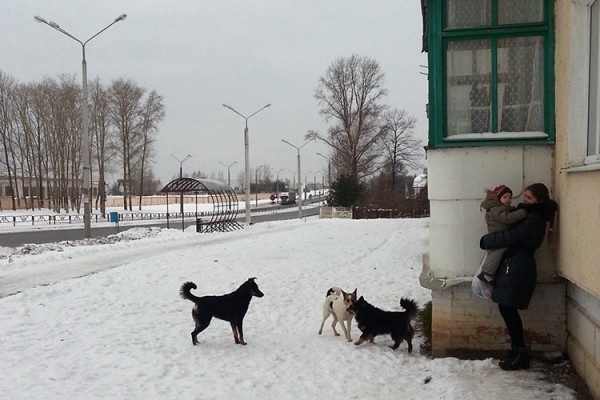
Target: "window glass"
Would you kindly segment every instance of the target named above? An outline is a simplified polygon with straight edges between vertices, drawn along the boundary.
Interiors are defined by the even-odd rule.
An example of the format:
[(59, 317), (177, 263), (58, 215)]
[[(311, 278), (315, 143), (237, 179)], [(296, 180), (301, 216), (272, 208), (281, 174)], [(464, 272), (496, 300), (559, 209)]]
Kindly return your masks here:
[(599, 70), (599, 45), (600, 47), (599, 37), (600, 1), (595, 1), (591, 8), (590, 41), (590, 62), (589, 85), (588, 118), (588, 133), (587, 156), (595, 156), (600, 155), (600, 142), (599, 109), (599, 103), (598, 99), (599, 91)]
[(449, 28), (463, 28), (484, 26), (491, 25), (491, 0), (447, 0), (446, 5), (446, 26)]
[[(554, 76), (547, 63), (554, 64), (554, 41), (552, 23), (554, 0), (445, 0), (440, 2), (430, 1), (429, 20), (437, 34), (430, 37), (430, 65), (432, 76), (436, 79), (430, 79), (430, 107), (431, 111), (430, 130), (430, 146), (450, 147), (478, 145), (500, 145), (523, 142), (545, 144), (554, 142)], [(596, 131), (600, 131), (600, 90), (593, 110), (597, 114)], [(594, 68), (597, 73), (600, 68), (598, 54)], [(600, 139), (596, 134), (594, 145), (598, 149)], [(600, 88), (600, 76), (595, 80)]]
[(543, 100), (543, 38), (539, 36), (508, 38), (498, 40), (497, 59), (498, 109), (499, 132), (512, 132), (543, 131), (543, 113), (544, 107)]
[(502, 25), (507, 24), (531, 23), (542, 22), (543, 20), (543, 0), (498, 0), (498, 24)]
[(491, 40), (470, 40), (468, 41), (460, 41), (448, 42), (447, 49), (447, 132), (448, 136), (466, 133), (490, 132), (490, 109), (491, 51)]

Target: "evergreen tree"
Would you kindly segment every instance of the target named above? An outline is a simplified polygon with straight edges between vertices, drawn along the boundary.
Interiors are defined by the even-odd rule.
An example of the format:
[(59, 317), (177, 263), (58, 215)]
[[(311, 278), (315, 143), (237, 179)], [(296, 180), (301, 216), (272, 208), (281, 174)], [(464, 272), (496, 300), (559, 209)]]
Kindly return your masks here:
[(350, 207), (356, 204), (362, 195), (364, 189), (357, 179), (342, 173), (337, 180), (332, 183), (328, 197), (328, 204), (332, 206), (345, 207)]

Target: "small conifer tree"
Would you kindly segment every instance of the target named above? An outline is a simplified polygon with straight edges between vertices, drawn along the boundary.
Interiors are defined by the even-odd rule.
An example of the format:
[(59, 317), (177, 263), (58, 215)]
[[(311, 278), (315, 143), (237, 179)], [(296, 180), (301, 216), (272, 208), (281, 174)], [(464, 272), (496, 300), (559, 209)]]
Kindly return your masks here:
[(327, 202), (330, 206), (345, 207), (350, 207), (357, 204), (364, 190), (361, 184), (355, 179), (347, 175), (341, 174), (336, 181), (332, 182)]

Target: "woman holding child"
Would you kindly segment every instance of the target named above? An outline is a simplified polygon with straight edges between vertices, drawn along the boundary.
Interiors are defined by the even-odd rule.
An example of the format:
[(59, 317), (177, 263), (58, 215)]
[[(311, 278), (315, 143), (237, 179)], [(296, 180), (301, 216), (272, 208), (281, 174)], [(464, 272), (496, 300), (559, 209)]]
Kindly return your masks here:
[(531, 299), (536, 284), (537, 274), (534, 253), (541, 244), (545, 236), (547, 222), (552, 226), (558, 203), (550, 199), (548, 188), (542, 183), (535, 183), (525, 188), (523, 194), (523, 202), (517, 207), (526, 211), (525, 218), (504, 231), (486, 234), (480, 239), (480, 247), (486, 250), (507, 247), (501, 259), (493, 280), (493, 290), (491, 298), (498, 306), (511, 340), (511, 349), (507, 358), (498, 365), (504, 370), (529, 369), (529, 355), (524, 339), (523, 326), (518, 310), (527, 308)]

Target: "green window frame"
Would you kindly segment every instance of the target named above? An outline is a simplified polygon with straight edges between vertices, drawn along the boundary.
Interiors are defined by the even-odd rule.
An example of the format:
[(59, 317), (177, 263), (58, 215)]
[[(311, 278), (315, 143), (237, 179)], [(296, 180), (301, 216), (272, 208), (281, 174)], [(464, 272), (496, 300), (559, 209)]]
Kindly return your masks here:
[[(429, 0), (427, 12), (429, 79), (429, 148), (438, 148), (513, 145), (553, 144), (555, 140), (554, 103), (554, 43), (553, 0), (526, 0)], [(534, 3), (542, 8), (531, 21), (518, 21), (521, 16), (517, 7)], [(507, 10), (516, 11), (511, 16), (517, 20), (509, 20)]]

